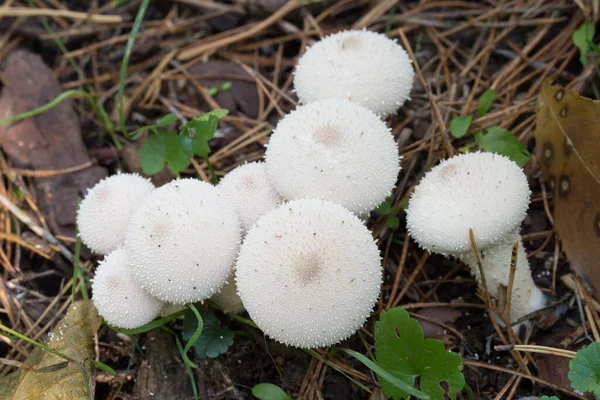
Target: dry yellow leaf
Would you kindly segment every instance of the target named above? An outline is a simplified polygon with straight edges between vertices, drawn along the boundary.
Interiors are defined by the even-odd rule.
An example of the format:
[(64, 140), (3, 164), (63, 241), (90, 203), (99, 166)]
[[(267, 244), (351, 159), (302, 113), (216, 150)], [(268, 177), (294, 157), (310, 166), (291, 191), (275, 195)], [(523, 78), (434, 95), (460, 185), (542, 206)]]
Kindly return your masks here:
[(42, 399), (47, 400), (62, 399), (60, 400), (89, 399), (88, 389), (92, 387), (91, 381), (84, 381), (84, 367), (87, 372), (87, 376), (91, 378), (91, 366), (88, 360), (93, 359), (94, 355), (94, 347), (93, 338), (101, 324), (102, 320), (98, 315), (93, 303), (89, 300), (75, 302), (69, 309), (66, 315), (51, 332), (44, 344), (53, 349), (79, 362), (69, 362), (62, 358), (39, 348), (34, 349), (20, 370), (0, 380), (0, 400)]

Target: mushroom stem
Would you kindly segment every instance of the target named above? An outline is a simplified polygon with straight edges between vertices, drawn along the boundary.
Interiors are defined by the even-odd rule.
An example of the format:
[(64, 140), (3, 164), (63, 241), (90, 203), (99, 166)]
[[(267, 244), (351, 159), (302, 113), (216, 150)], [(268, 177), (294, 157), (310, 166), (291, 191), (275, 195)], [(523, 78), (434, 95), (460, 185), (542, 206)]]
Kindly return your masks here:
[[(504, 299), (509, 285), (513, 243), (518, 240), (518, 250), (516, 268), (512, 287), (510, 305), (510, 319), (512, 324), (524, 316), (546, 306), (546, 297), (533, 281), (529, 262), (520, 235), (517, 233), (497, 245), (481, 251), (482, 268), (486, 279), (487, 288), (491, 297), (498, 299)], [(470, 268), (472, 273), (476, 278), (480, 287), (482, 286), (481, 277), (476, 255), (472, 253), (465, 253), (457, 257)]]

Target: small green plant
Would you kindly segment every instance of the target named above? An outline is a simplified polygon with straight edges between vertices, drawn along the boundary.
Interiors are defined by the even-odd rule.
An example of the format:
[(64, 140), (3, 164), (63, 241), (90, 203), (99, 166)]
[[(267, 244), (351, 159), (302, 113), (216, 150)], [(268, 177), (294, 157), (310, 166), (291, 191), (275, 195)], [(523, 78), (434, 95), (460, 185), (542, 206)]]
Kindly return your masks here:
[[(201, 334), (197, 339), (193, 345), (196, 354), (201, 357), (215, 358), (227, 351), (234, 341), (234, 333), (227, 329), (221, 327), (219, 321), (212, 311), (204, 308), (199, 308), (199, 312), (204, 325), (201, 328)], [(199, 319), (189, 310), (185, 315), (182, 338), (187, 341), (191, 341), (198, 328), (198, 323)]]
[(156, 125), (146, 126), (137, 130), (136, 135), (147, 129), (153, 132), (144, 142), (140, 150), (140, 163), (145, 174), (152, 175), (161, 171), (166, 164), (171, 171), (177, 175), (189, 165), (189, 159), (197, 155), (208, 161), (207, 159), (210, 152), (208, 141), (213, 138), (217, 128), (219, 119), (229, 112), (223, 109), (217, 109), (192, 119), (180, 127), (179, 133), (164, 128), (176, 122), (177, 118), (174, 114), (169, 114), (158, 121)]
[[(496, 126), (492, 126), (475, 133), (474, 138), (474, 142), (468, 143), (458, 150), (462, 152), (469, 152), (475, 147), (487, 152), (497, 153), (505, 156), (516, 162), (519, 166), (524, 167), (527, 163), (530, 157), (530, 153), (525, 146), (518, 140), (514, 136), (509, 130)], [(469, 129), (473, 119), (472, 115), (454, 117), (450, 123), (450, 132), (454, 138), (460, 139), (465, 136)], [(479, 117), (484, 116), (489, 110), (495, 98), (495, 91), (492, 89), (487, 89), (479, 99), (477, 111)]]
[(544, 396), (539, 397), (539, 400), (561, 400), (558, 397), (554, 396), (548, 396), (544, 395)]
[(572, 37), (573, 43), (580, 51), (580, 61), (583, 66), (585, 66), (589, 63), (588, 56), (588, 51), (592, 48), (589, 43), (593, 40), (595, 33), (595, 26), (592, 22), (586, 21), (574, 32)]
[[(456, 399), (456, 395), (462, 391), (465, 386), (465, 380), (462, 373), (463, 363), (461, 356), (455, 353), (447, 351), (443, 343), (434, 339), (425, 339), (421, 326), (403, 308), (399, 307), (381, 313), (380, 319), (375, 325), (375, 349), (376, 363), (366, 357), (350, 350), (345, 350), (373, 370), (377, 375), (385, 396), (394, 399), (406, 399), (410, 395), (423, 399), (444, 399), (446, 395), (451, 399)], [(440, 382), (447, 382), (447, 391), (442, 388)], [(419, 391), (414, 388), (417, 377), (419, 380)]]
[(600, 342), (594, 342), (587, 347), (578, 351), (575, 358), (569, 362), (569, 372), (568, 377), (573, 388), (582, 392), (592, 392), (596, 399), (600, 399)]
[(373, 211), (378, 214), (386, 217), (386, 223), (389, 229), (394, 230), (398, 229), (400, 224), (398, 217), (392, 215), (393, 208), (391, 202), (391, 198), (387, 198), (378, 208)]
[(220, 87), (209, 87), (207, 90), (210, 96), (214, 96), (221, 92), (225, 91), (230, 90), (232, 86), (232, 82), (227, 81), (220, 85)]
[(254, 386), (252, 390), (252, 395), (257, 398), (261, 400), (293, 400), (283, 389), (276, 385), (269, 383), (261, 383)]

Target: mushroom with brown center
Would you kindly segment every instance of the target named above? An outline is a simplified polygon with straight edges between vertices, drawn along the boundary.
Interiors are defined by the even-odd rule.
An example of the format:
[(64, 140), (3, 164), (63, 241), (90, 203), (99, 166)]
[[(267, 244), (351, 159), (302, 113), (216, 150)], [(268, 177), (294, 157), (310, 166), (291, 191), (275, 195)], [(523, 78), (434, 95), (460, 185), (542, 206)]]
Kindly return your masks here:
[(162, 301), (177, 304), (186, 304), (206, 299), (215, 293), (225, 284), (235, 262), (241, 238), (240, 224), (233, 205), (220, 191), (210, 184), (193, 179), (177, 179), (153, 191), (132, 216), (126, 235), (125, 246), (128, 258), (128, 263), (132, 269), (134, 277), (145, 290)]
[(80, 236), (83, 243), (96, 253), (107, 254), (115, 250), (124, 244), (128, 222), (135, 209), (155, 188), (149, 180), (137, 174), (128, 174), (122, 173), (103, 179), (90, 189), (80, 204), (77, 214), (77, 222)]
[(356, 104), (343, 100), (332, 99), (314, 102), (298, 108), (283, 118), (278, 124), (271, 136), (265, 156), (267, 173), (277, 191), (287, 200), (313, 198), (332, 201), (345, 207), (356, 214), (361, 214), (373, 210), (387, 198), (395, 185), (400, 168), (400, 159), (397, 145), (388, 127), (369, 110)]
[(111, 325), (121, 328), (133, 329), (148, 323), (158, 316), (163, 304), (143, 290), (139, 284), (134, 280), (130, 269), (127, 264), (126, 250), (120, 248), (107, 255), (99, 264), (96, 270), (92, 285), (92, 300), (99, 314)]
[(369, 231), (356, 216), (341, 206), (327, 201), (311, 199), (291, 201), (264, 215), (248, 233), (241, 247), (236, 269), (236, 279), (239, 294), (252, 319), (268, 336), (287, 345), (308, 348), (329, 346), (347, 338), (364, 324), (379, 296), (382, 273), (379, 251)]
[(544, 307), (546, 300), (540, 289), (534, 283), (519, 233), (519, 227), (526, 214), (529, 203), (530, 192), (526, 177), (521, 168), (511, 160), (501, 155), (489, 153), (470, 153), (453, 157), (442, 162), (426, 174), (412, 194), (407, 211), (407, 225), (410, 234), (420, 246), (429, 251), (459, 258), (469, 266), (473, 274), (480, 280), (479, 265), (471, 247), (469, 230), (472, 229), (477, 247), (482, 253), (482, 265), (490, 295), (497, 298), (501, 297), (501, 287), (507, 287), (509, 282), (512, 247), (515, 241), (519, 241), (517, 267), (512, 289), (511, 323), (525, 315)]
[(340, 32), (327, 36), (308, 49), (299, 60), (294, 75), (294, 86), (301, 103), (306, 104), (320, 100), (334, 98), (352, 101), (369, 109), (378, 115), (385, 117), (393, 113), (409, 99), (413, 83), (414, 71), (410, 58), (405, 50), (394, 40), (382, 34), (365, 30), (351, 30)]

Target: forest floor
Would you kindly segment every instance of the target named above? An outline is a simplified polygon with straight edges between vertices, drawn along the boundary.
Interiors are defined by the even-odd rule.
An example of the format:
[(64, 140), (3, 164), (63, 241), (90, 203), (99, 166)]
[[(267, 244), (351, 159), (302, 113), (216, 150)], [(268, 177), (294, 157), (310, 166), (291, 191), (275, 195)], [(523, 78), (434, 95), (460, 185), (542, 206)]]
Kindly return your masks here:
[[(247, 0), (217, 1), (189, 0), (150, 2), (130, 55), (125, 50), (141, 1), (6, 1), (15, 13), (0, 12), (0, 54), (2, 87), (16, 86), (10, 99), (0, 100), (0, 119), (39, 107), (63, 92), (77, 90), (89, 93), (108, 113), (104, 121), (81, 94), (44, 113), (1, 130), (0, 179), (0, 323), (37, 340), (45, 337), (73, 301), (83, 297), (85, 280), (73, 281), (73, 254), (75, 250), (75, 213), (77, 201), (99, 178), (121, 171), (141, 172), (138, 150), (148, 132), (135, 139), (123, 136), (170, 113), (187, 120), (219, 107), (229, 109), (210, 144), (210, 165), (197, 157), (181, 175), (213, 182), (240, 164), (261, 159), (270, 134), (280, 118), (298, 105), (292, 83), (297, 58), (319, 38), (344, 29), (367, 29), (386, 33), (408, 49), (418, 67), (410, 100), (388, 120), (402, 157), (402, 171), (391, 201), (391, 215), (371, 214), (368, 224), (382, 252), (384, 271), (383, 293), (372, 317), (359, 334), (341, 345), (365, 353), (365, 344), (373, 342), (374, 323), (382, 310), (400, 305), (420, 321), (427, 337), (436, 338), (464, 358), (464, 375), (476, 399), (519, 398), (523, 396), (555, 395), (561, 398), (587, 398), (573, 392), (568, 379), (569, 359), (555, 354), (497, 351), (494, 346), (508, 343), (507, 335), (498, 336), (473, 277), (464, 265), (438, 255), (429, 255), (407, 236), (403, 204), (426, 171), (445, 158), (473, 144), (475, 132), (497, 125), (510, 131), (532, 154), (525, 167), (532, 191), (531, 204), (521, 232), (536, 284), (554, 301), (542, 316), (532, 316), (532, 328), (521, 335), (522, 342), (572, 350), (586, 346), (597, 332), (597, 305), (572, 275), (553, 224), (552, 197), (545, 189), (536, 152), (536, 99), (548, 78), (593, 99), (593, 82), (599, 83), (593, 63), (583, 66), (572, 34), (586, 21), (598, 22), (598, 1), (538, 0), (441, 1), (339, 0), (299, 7), (293, 2)], [(221, 324), (236, 333), (234, 344), (219, 358), (194, 358), (199, 368), (194, 371), (200, 399), (250, 399), (252, 386), (264, 381), (279, 385), (294, 399), (382, 399), (377, 377), (357, 361), (340, 352), (317, 351), (318, 357), (274, 343), (255, 329), (217, 311)], [(117, 370), (116, 377), (99, 370), (94, 377), (96, 399), (192, 398), (191, 385), (174, 340), (159, 329), (132, 339), (103, 325), (98, 332), (96, 350), (99, 360)], [(0, 334), (0, 377), (17, 370), (33, 348), (31, 344)], [(455, 116), (475, 115), (467, 135), (457, 140), (448, 129)], [(83, 247), (77, 258), (86, 277), (90, 279), (99, 258)], [(484, 115), (475, 114), (480, 96), (489, 88), (495, 91), (494, 101)], [(151, 177), (156, 186), (170, 181), (175, 176), (166, 169)], [(120, 74), (123, 57), (129, 56), (126, 76)], [(22, 90), (12, 83), (27, 80), (34, 82)], [(123, 86), (123, 107), (119, 107), (120, 82)], [(47, 67), (33, 59), (31, 53), (39, 55)], [(353, 383), (349, 377), (365, 386), (372, 394)], [(397, 216), (398, 227), (389, 224)]]

